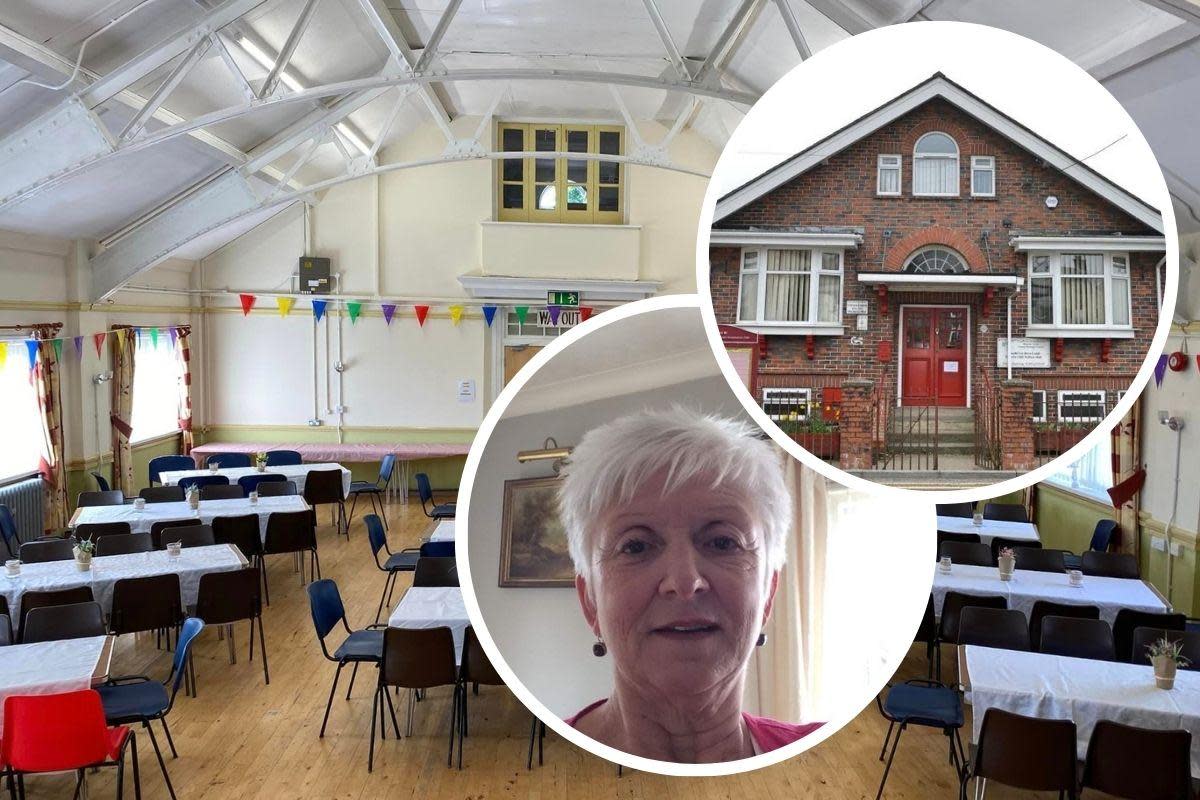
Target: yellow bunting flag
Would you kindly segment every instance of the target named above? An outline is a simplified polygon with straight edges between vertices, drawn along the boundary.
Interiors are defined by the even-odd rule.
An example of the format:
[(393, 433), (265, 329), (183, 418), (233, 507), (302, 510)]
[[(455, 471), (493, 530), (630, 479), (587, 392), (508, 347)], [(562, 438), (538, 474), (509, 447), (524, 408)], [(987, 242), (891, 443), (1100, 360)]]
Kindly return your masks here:
[(0, 369), (3, 369), (7, 359), (7, 348), (8, 346), (6, 342), (0, 342)]
[(117, 328), (115, 332), (116, 334), (119, 349), (123, 349), (125, 344), (126, 330), (122, 328)]
[(449, 313), (452, 323), (456, 326), (460, 323), (464, 309), (463, 305), (452, 305), (448, 307)]
[(294, 298), (288, 297), (276, 297), (277, 306), (281, 317), (287, 317), (291, 310), (294, 302)]

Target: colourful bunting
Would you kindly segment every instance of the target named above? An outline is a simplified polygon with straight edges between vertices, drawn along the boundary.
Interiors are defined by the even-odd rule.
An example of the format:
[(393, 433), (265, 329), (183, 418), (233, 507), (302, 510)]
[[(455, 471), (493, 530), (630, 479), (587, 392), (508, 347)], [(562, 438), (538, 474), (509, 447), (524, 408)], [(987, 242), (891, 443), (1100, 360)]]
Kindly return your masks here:
[(0, 342), (0, 369), (4, 369), (3, 368), (7, 360), (7, 352), (8, 346), (6, 342)]
[(551, 325), (555, 326), (558, 325), (558, 321), (561, 313), (561, 307), (556, 305), (547, 306), (549, 314)]
[(462, 305), (451, 305), (448, 310), (452, 322), (456, 327), (460, 322), (463, 314), (464, 308)]
[(93, 341), (98, 359), (102, 354), (102, 348), (107, 334), (103, 332), (93, 334)]
[(142, 329), (139, 327), (135, 327), (132, 329), (133, 337), (133, 343), (135, 347), (140, 346), (142, 335)]
[(326, 312), (327, 301), (314, 299), (312, 302), (312, 310), (316, 322), (320, 322)]
[[(489, 328), (491, 327), (497, 310), (497, 307), (493, 305), (485, 305), (481, 307), (485, 318), (486, 324)], [(1197, 359), (1200, 359), (1199, 355)]]
[(528, 306), (517, 306), (513, 308), (519, 323), (524, 324), (529, 310)]
[(25, 342), (29, 363), (30, 370), (35, 370), (37, 361), (39, 348), (39, 344), (38, 340), (32, 339), (27, 339)]
[(252, 294), (240, 294), (239, 299), (244, 316), (247, 316), (254, 304), (256, 299), (256, 296)]
[(1169, 357), (1166, 355), (1160, 355), (1154, 370), (1155, 379), (1157, 387), (1161, 387), (1167, 366)]
[(83, 336), (73, 336), (73, 341), (77, 357), (82, 361), (83, 355)]
[(361, 312), (362, 303), (358, 301), (350, 301), (346, 303), (346, 309), (352, 324), (355, 324)]
[(176, 349), (178, 338), (178, 332), (176, 328), (172, 327), (168, 329), (170, 337), (170, 341), (172, 350)]
[(580, 322), (588, 320), (595, 310), (591, 307), (579, 306)]
[(386, 324), (390, 326), (398, 305), (394, 304), (382, 304), (381, 307)]
[(150, 328), (150, 333), (151, 347), (155, 349), (158, 347), (159, 329), (157, 328)]
[(276, 301), (280, 317), (282, 318), (288, 316), (294, 304), (294, 298), (288, 297), (276, 297)]
[(52, 345), (55, 352), (56, 360), (61, 363), (62, 359), (63, 343), (62, 339), (57, 338), (52, 341)]
[(117, 337), (118, 349), (123, 349), (125, 345), (126, 337), (126, 330), (122, 328), (117, 328), (115, 331), (116, 337)]
[(430, 308), (428, 305), (415, 305), (414, 308), (419, 324), (422, 328)]

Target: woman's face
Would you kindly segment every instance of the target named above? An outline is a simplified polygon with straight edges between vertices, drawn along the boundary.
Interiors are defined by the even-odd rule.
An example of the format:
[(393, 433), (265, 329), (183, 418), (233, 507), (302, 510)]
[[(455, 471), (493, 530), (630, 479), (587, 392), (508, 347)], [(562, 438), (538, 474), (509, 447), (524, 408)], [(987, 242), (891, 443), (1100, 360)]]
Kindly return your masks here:
[(663, 476), (649, 481), (630, 502), (610, 509), (597, 521), (592, 587), (580, 576), (575, 580), (588, 625), (605, 641), (619, 677), (673, 696), (700, 694), (739, 679), (770, 610), (777, 575), (767, 576), (764, 531), (752, 500), (739, 489), (712, 488), (706, 476), (692, 480), (663, 497)]

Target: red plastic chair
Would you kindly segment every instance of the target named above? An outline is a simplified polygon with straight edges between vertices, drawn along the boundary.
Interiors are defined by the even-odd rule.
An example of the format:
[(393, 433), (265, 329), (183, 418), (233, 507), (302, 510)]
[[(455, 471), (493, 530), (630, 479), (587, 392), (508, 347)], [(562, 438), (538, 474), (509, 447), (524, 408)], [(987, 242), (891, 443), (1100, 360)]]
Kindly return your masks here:
[(141, 792), (135, 735), (127, 725), (108, 728), (99, 694), (92, 689), (67, 693), (6, 697), (4, 705), (4, 735), (2, 743), (2, 761), (15, 774), (18, 793), (24, 798), (24, 774), (76, 770), (79, 785), (85, 780), (85, 769), (94, 766), (117, 766), (117, 796), (122, 797), (126, 745), (132, 752), (135, 797), (140, 800)]

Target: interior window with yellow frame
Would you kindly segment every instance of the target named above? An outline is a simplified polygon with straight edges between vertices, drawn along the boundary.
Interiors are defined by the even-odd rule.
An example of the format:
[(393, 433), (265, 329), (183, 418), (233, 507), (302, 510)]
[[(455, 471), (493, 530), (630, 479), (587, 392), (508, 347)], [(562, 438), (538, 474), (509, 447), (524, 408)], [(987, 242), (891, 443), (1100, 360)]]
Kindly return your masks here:
[[(498, 171), (497, 217), (501, 221), (602, 224), (620, 224), (624, 222), (624, 190), (625, 168), (624, 163), (583, 158), (540, 157), (501, 159)], [(571, 153), (610, 155), (623, 155), (625, 132), (623, 126), (537, 123), (500, 123), (497, 127), (500, 152)]]

